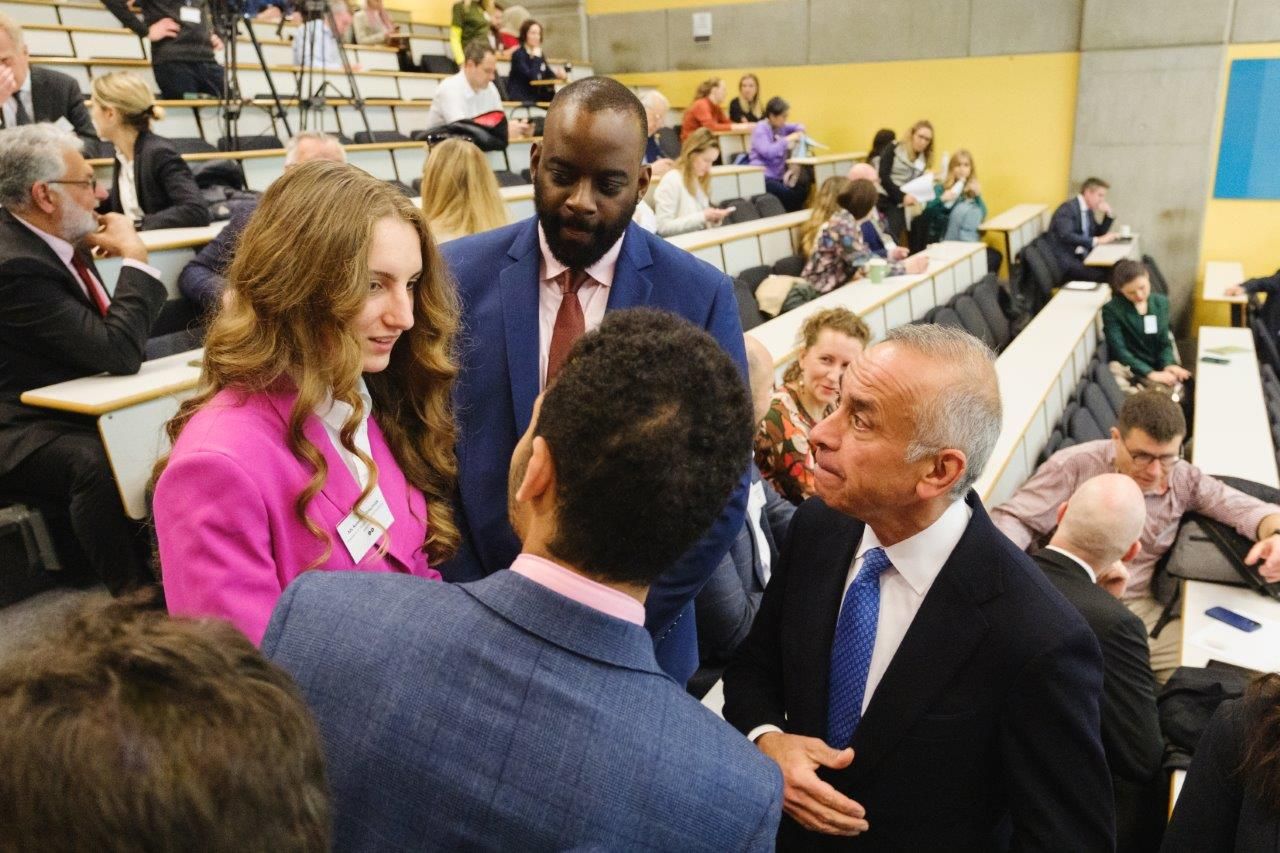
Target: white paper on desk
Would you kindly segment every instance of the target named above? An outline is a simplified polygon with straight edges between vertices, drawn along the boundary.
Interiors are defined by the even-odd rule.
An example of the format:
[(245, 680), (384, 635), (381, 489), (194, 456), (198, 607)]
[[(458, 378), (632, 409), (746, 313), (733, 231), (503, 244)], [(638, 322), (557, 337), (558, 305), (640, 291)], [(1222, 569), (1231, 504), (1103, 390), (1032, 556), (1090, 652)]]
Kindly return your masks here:
[(1099, 288), (1101, 284), (1096, 282), (1070, 281), (1061, 286), (1063, 289), (1080, 291), (1093, 291)]
[(1215, 622), (1204, 627), (1186, 640), (1193, 645), (1210, 652), (1209, 658), (1263, 672), (1271, 672), (1280, 669), (1280, 627), (1254, 614), (1241, 613), (1261, 623), (1264, 627), (1252, 632), (1245, 632), (1227, 625)]
[(922, 204), (932, 200), (935, 194), (934, 177), (933, 172), (926, 172), (920, 176), (900, 186), (901, 193), (912, 195)]

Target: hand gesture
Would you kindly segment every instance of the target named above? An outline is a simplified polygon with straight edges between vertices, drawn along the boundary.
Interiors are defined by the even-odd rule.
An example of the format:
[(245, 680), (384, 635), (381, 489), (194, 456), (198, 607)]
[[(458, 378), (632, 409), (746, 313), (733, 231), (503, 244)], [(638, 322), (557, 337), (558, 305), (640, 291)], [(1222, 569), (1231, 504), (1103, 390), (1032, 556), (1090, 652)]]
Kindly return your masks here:
[(919, 202), (917, 198), (912, 194), (908, 193), (903, 196), (903, 201), (902, 203), (903, 207), (909, 207), (916, 206)]
[(1173, 375), (1176, 380), (1180, 382), (1184, 382), (1191, 378), (1192, 373), (1179, 365), (1168, 365), (1165, 370)]
[(220, 37), (215, 33), (211, 32), (211, 43), (212, 47), (215, 52), (223, 50), (223, 43)]
[(527, 120), (523, 119), (511, 120), (508, 126), (509, 132), (514, 134), (518, 138), (528, 137), (532, 135), (532, 124)]
[(103, 257), (117, 257), (128, 258), (145, 263), (148, 258), (148, 252), (129, 218), (119, 213), (109, 213), (98, 216), (100, 230), (90, 234), (85, 238), (86, 243), (93, 248)]
[(888, 252), (888, 259), (892, 261), (899, 261), (907, 258), (910, 253), (908, 247), (896, 246)]
[(155, 42), (174, 37), (178, 35), (181, 28), (177, 21), (171, 18), (168, 17), (158, 20), (149, 27), (148, 34), (149, 41)]
[(1280, 581), (1280, 537), (1271, 534), (1255, 544), (1245, 557), (1245, 563), (1252, 566), (1260, 560), (1262, 561), (1259, 569), (1263, 579), (1269, 582)]
[(1094, 238), (1095, 245), (1105, 245), (1114, 242), (1119, 236), (1115, 233), (1105, 233)]
[(6, 103), (19, 89), (13, 70), (9, 67), (5, 65), (0, 65), (0, 104)]
[(909, 274), (922, 274), (927, 271), (928, 265), (928, 257), (924, 253), (920, 253), (911, 257), (907, 258), (904, 262), (905, 271)]
[(756, 741), (761, 751), (779, 765), (784, 779), (783, 810), (806, 829), (833, 835), (854, 836), (869, 829), (864, 808), (818, 777), (817, 767), (843, 768), (849, 766), (854, 757), (852, 749), (835, 750), (820, 739), (769, 731)]
[(1171, 387), (1177, 384), (1178, 380), (1169, 370), (1151, 371), (1145, 377), (1150, 381)]
[(721, 224), (724, 219), (732, 212), (728, 209), (716, 208), (712, 207), (704, 210), (703, 213), (704, 218), (708, 225), (715, 226)]
[(1223, 291), (1224, 295), (1231, 296), (1241, 296), (1246, 294), (1244, 287), (1240, 285), (1234, 285), (1227, 288)]

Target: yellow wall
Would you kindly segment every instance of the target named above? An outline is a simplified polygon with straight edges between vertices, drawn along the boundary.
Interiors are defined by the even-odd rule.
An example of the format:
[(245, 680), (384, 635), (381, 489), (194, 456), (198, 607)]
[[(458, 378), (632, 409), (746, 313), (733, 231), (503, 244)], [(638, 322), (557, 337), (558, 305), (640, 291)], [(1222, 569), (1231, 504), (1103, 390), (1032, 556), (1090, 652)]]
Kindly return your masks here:
[[(1280, 200), (1240, 200), (1214, 199), (1213, 182), (1216, 173), (1227, 87), (1224, 81), (1215, 124), (1213, 158), (1209, 165), (1210, 185), (1202, 235), (1199, 274), (1202, 278), (1205, 262), (1212, 260), (1239, 261), (1247, 277), (1272, 274), (1280, 265), (1280, 248), (1276, 242), (1280, 231)], [(1229, 46), (1223, 80), (1228, 80), (1230, 61), (1237, 59), (1266, 58), (1280, 59), (1280, 43)], [(1207, 305), (1197, 300), (1195, 318), (1197, 324), (1229, 325), (1229, 309), (1222, 304)], [(1201, 292), (1198, 279), (1196, 293)]]
[(454, 0), (386, 0), (387, 8), (395, 10), (412, 12), (412, 20), (422, 23), (449, 24), (451, 11)]
[(650, 11), (672, 8), (699, 6), (723, 5), (731, 3), (754, 2), (764, 2), (764, 0), (586, 0), (586, 13), (591, 14), (620, 13), (625, 12)]
[[(1068, 188), (1079, 64), (1077, 53), (768, 68), (759, 71), (764, 96), (781, 95), (792, 104), (792, 120), (804, 123), (810, 135), (835, 152), (866, 149), (878, 127), (894, 127), (901, 136), (914, 121), (926, 117), (935, 125), (937, 163), (942, 151), (970, 148), (991, 214), (1023, 202), (1060, 203)], [(620, 81), (657, 85), (673, 104), (687, 106), (699, 81), (712, 76), (724, 77), (733, 92), (743, 68), (618, 75)]]

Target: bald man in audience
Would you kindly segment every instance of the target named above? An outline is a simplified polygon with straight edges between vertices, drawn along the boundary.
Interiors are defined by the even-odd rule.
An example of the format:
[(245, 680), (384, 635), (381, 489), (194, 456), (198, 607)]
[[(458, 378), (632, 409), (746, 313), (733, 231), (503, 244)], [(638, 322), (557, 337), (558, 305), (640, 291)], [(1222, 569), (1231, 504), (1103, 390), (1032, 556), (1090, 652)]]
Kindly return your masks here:
[[(199, 251), (184, 267), (179, 276), (178, 285), (180, 292), (194, 303), (202, 313), (207, 313), (220, 303), (226, 284), (225, 274), (234, 256), (238, 240), (258, 204), (257, 199), (233, 202), (230, 220), (219, 234)], [(318, 130), (303, 130), (291, 137), (286, 144), (284, 169), (313, 160), (323, 160), (346, 163), (346, 151), (335, 137)]]
[(646, 113), (648, 138), (643, 162), (651, 168), (651, 184), (655, 185), (674, 166), (674, 161), (663, 153), (660, 143), (658, 132), (664, 126), (669, 108), (669, 100), (658, 90), (648, 90), (639, 97)]
[(1147, 512), (1142, 491), (1133, 479), (1120, 473), (1103, 473), (1086, 480), (1057, 511), (1058, 526), (1048, 546), (1032, 556), (1050, 582), (1082, 614), (1097, 637), (1102, 650), (1104, 672), (1101, 708), (1101, 733), (1116, 796), (1118, 850), (1150, 850), (1159, 835), (1160, 772), (1164, 746), (1156, 703), (1156, 690), (1144, 623), (1120, 602), (1129, 574), (1123, 563), (1137, 556)]
[[(872, 253), (889, 261), (899, 261), (905, 259), (909, 253), (908, 248), (898, 246), (888, 232), (888, 223), (884, 214), (877, 207), (861, 226), (863, 238)], [(866, 163), (856, 163), (850, 170), (847, 176), (849, 181), (868, 180), (874, 183), (881, 194), (883, 194), (879, 173), (877, 169)]]

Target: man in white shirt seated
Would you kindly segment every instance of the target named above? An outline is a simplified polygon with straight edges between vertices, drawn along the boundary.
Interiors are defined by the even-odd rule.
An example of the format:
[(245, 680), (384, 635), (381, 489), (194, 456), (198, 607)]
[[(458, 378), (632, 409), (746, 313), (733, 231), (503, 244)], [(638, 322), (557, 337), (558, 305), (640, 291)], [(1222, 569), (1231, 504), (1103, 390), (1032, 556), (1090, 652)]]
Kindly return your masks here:
[[(441, 81), (433, 99), (425, 124), (426, 129), (432, 129), (487, 113), (503, 109), (501, 98), (494, 83), (497, 67), (494, 49), (481, 41), (473, 41), (465, 47), (463, 67), (459, 72)], [(531, 124), (526, 120), (509, 120), (508, 129), (511, 137), (528, 137), (531, 133)]]
[[(342, 70), (342, 63), (340, 41), (346, 41), (353, 22), (353, 17), (346, 3), (341, 0), (336, 0), (330, 4), (333, 25), (338, 29), (336, 35), (332, 30), (328, 16), (309, 20), (293, 38), (293, 61), (296, 66)], [(352, 62), (351, 67), (353, 71), (361, 70), (361, 65)]]

